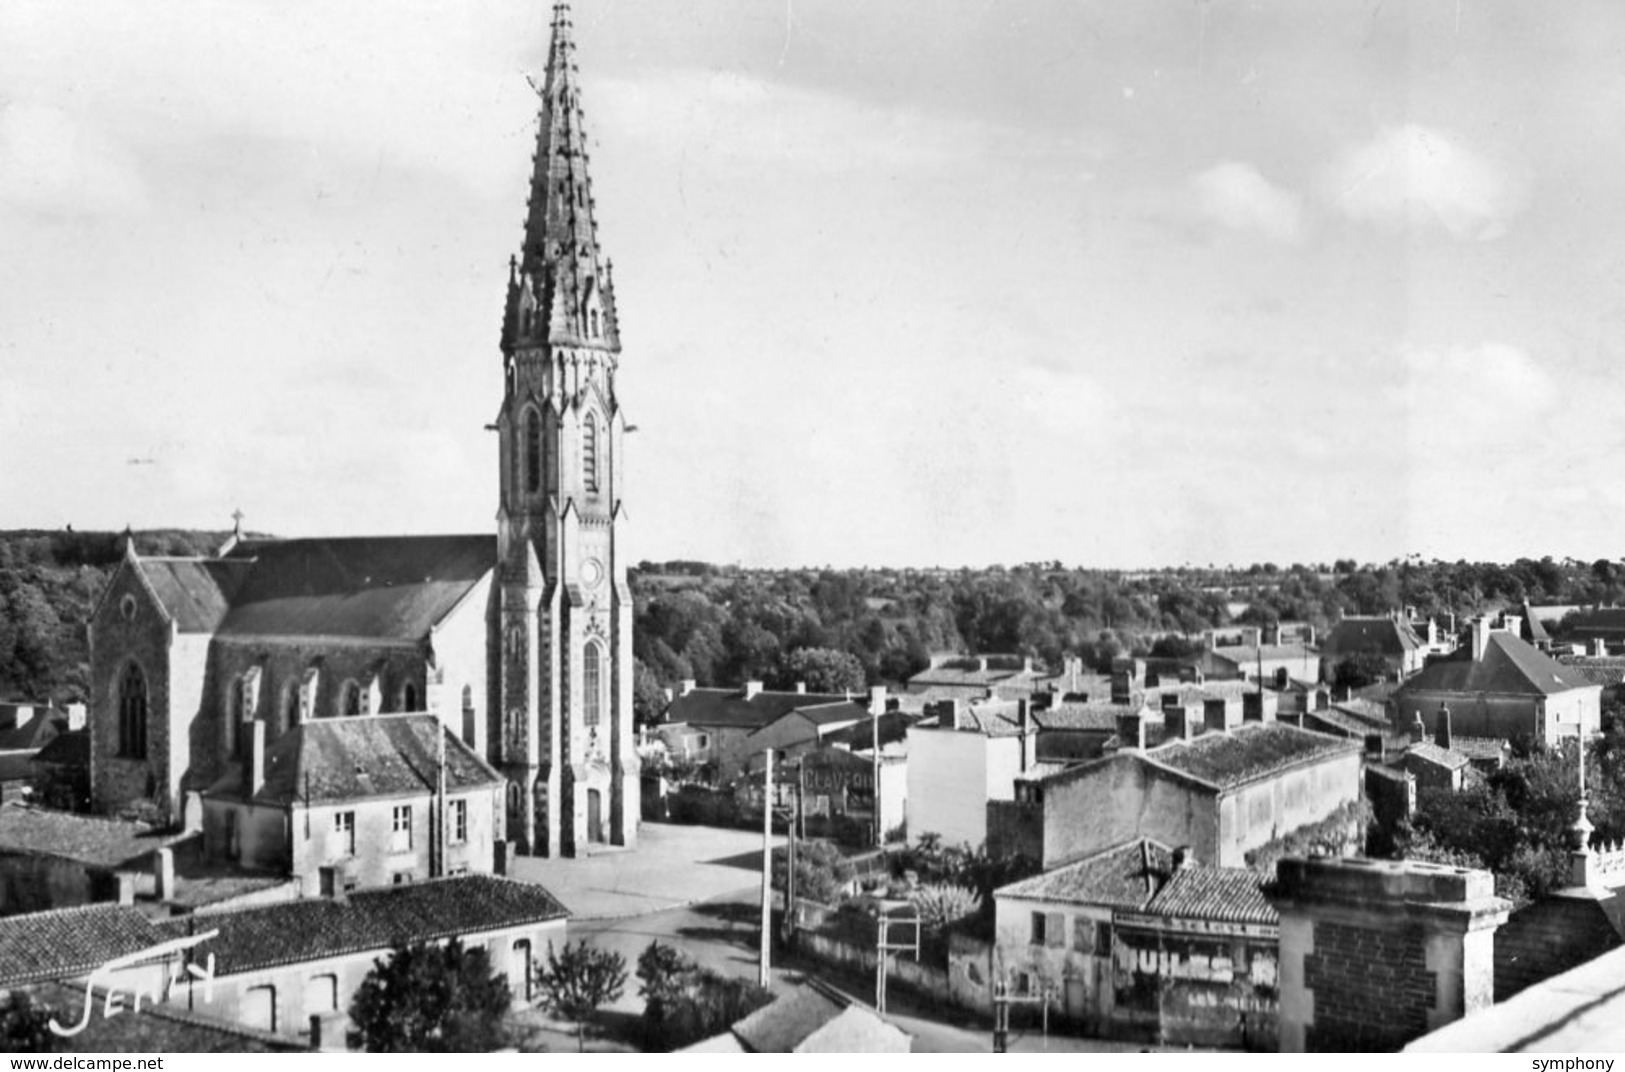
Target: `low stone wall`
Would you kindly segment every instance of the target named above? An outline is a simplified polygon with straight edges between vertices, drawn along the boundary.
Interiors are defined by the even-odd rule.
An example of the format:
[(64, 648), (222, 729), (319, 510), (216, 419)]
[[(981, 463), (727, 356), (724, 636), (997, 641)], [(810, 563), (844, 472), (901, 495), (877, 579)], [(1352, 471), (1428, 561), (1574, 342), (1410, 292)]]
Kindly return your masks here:
[[(946, 964), (925, 962), (913, 955), (892, 955), (888, 969), (889, 985), (898, 985), (927, 1000), (986, 1013), (991, 1011), (991, 947), (986, 942), (954, 933), (948, 940)], [(877, 954), (872, 936), (865, 944), (833, 930), (833, 908), (808, 902), (798, 902), (794, 945), (801, 953), (854, 972), (872, 975), (876, 970)]]

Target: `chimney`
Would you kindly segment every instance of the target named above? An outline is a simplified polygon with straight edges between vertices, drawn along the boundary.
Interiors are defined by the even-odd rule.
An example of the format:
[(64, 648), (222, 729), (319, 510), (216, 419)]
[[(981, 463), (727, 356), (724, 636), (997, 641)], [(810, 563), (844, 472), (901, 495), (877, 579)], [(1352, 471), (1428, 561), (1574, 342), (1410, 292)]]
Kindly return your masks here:
[(870, 714), (878, 717), (886, 712), (887, 702), (887, 688), (883, 685), (871, 687), (869, 691), (870, 696), (868, 710)]
[(1021, 732), (1024, 737), (1031, 731), (1031, 719), (1030, 702), (1026, 699), (1017, 699), (1017, 720)]
[(1129, 713), (1120, 714), (1117, 718), (1117, 729), (1120, 747), (1141, 749), (1145, 748), (1146, 738), (1145, 720), (1140, 709)]
[(70, 731), (84, 729), (87, 723), (87, 706), (83, 703), (68, 703), (64, 708), (67, 718), (67, 726)]
[(153, 855), (153, 866), (156, 896), (159, 901), (167, 900), (175, 896), (175, 870), (173, 849), (166, 847), (156, 849)]
[(1194, 739), (1200, 731), (1198, 722), (1189, 708), (1180, 704), (1172, 704), (1163, 708), (1168, 739), (1187, 740)]
[(1487, 618), (1481, 616), (1474, 619), (1471, 624), (1472, 656), (1473, 661), (1481, 661), (1485, 654), (1491, 629)]
[(752, 699), (761, 693), (763, 688), (763, 683), (759, 680), (750, 680), (745, 683), (744, 690), (744, 699), (748, 700)]
[(690, 694), (695, 690), (696, 684), (695, 679), (682, 679), (679, 684), (680, 690), (679, 695), (686, 696)]
[[(1591, 656), (1600, 658), (1606, 657), (1607, 653), (1606, 643), (1603, 638), (1593, 638), (1591, 645)], [(81, 708), (80, 718), (83, 719), (83, 705), (70, 705), (70, 707), (77, 706)]]
[(661, 690), (663, 695), (665, 704), (668, 705), (674, 700), (674, 691), (668, 687)]
[(977, 668), (979, 672), (986, 672), (988, 669), (988, 660), (986, 655), (976, 657)]
[(249, 723), (250, 733), (250, 762), (249, 797), (256, 796), (263, 787), (265, 778), (265, 736), (266, 724), (261, 720), (254, 720)]
[(1195, 867), (1197, 863), (1192, 846), (1188, 845), (1181, 845), (1173, 849), (1171, 856), (1171, 871), (1176, 872)]
[(805, 681), (796, 681), (794, 688), (795, 693), (800, 694), (805, 694), (807, 690)]
[(1451, 749), (1451, 716), (1448, 704), (1441, 704), (1436, 718), (1435, 735), (1435, 742), (1441, 749)]
[(1083, 671), (1083, 661), (1081, 657), (1069, 656), (1064, 659), (1064, 669), (1065, 681), (1063, 691), (1073, 691), (1078, 688)]
[(1422, 718), (1420, 709), (1416, 709), (1413, 720), (1409, 728), (1409, 734), (1412, 744), (1420, 744), (1425, 739), (1426, 733), (1425, 725)]
[(1502, 629), (1512, 635), (1521, 639), (1523, 635), (1522, 626), (1523, 621), (1521, 616), (1515, 615), (1503, 614), (1502, 625)]

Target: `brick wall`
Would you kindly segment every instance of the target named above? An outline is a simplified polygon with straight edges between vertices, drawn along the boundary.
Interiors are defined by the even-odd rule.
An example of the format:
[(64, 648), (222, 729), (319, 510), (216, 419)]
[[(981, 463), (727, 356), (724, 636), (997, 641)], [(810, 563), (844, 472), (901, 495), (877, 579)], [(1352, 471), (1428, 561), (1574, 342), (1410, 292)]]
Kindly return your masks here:
[(1427, 1013), (1433, 1004), (1438, 981), (1436, 974), (1426, 969), (1424, 939), (1421, 925), (1361, 927), (1323, 921), (1314, 927), (1314, 952), (1304, 957), (1304, 984), (1318, 995), (1337, 994), (1336, 1001), (1316, 1001), (1315, 1021), (1307, 1036), (1307, 1050), (1322, 1052), (1392, 1050), (1427, 1031)]

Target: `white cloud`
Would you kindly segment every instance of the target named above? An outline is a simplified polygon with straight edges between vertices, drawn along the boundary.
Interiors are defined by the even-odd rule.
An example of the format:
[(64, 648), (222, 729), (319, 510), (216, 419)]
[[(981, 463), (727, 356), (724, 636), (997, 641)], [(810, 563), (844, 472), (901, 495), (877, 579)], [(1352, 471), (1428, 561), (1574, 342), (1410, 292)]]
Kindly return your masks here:
[(1387, 225), (1417, 227), (1437, 225), (1459, 239), (1489, 240), (1500, 237), (1526, 204), (1528, 184), (1515, 167), (1480, 154), (1450, 132), (1413, 124), (1382, 128), (1371, 141), (1346, 149), (1327, 175), (1327, 194), (1332, 203), (1351, 218)]
[(1538, 436), (1536, 421), (1545, 416), (1561, 398), (1554, 378), (1525, 351), (1502, 343), (1488, 342), (1476, 346), (1436, 349), (1407, 346), (1400, 351), (1405, 380), (1401, 389), (1410, 424), (1412, 447), (1423, 454), (1470, 454), (1522, 452), (1535, 445), (1530, 438)]
[(1195, 196), (1197, 209), (1204, 216), (1226, 227), (1237, 230), (1255, 230), (1278, 242), (1297, 242), (1303, 234), (1304, 216), (1301, 196), (1270, 183), (1250, 162), (1223, 161), (1191, 177), (1190, 184)]
[(134, 159), (121, 145), (55, 108), (12, 101), (0, 108), (0, 204), (55, 215), (104, 215), (140, 206), (145, 198), (143, 182)]

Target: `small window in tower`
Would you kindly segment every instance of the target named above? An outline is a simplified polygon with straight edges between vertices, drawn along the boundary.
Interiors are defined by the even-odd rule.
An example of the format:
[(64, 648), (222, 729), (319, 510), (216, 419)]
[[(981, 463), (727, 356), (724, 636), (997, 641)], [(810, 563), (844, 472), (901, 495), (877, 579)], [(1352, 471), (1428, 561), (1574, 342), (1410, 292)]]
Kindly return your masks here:
[(593, 309), (589, 311), (591, 337), (596, 338), (600, 337), (600, 320), (598, 310)]
[(597, 492), (599, 488), (598, 472), (597, 425), (594, 415), (588, 413), (583, 427), (582, 450), (583, 480), (587, 492)]
[(145, 759), (147, 752), (148, 691), (144, 675), (140, 667), (132, 661), (126, 667), (121, 677), (118, 690), (119, 704), (119, 755), (126, 758)]
[(603, 701), (602, 648), (596, 643), (588, 643), (583, 651), (583, 724), (589, 727), (595, 727), (600, 723)]
[(535, 410), (528, 410), (526, 415), (525, 426), (524, 481), (527, 492), (535, 492), (540, 489), (541, 477), (541, 439), (540, 418)]

